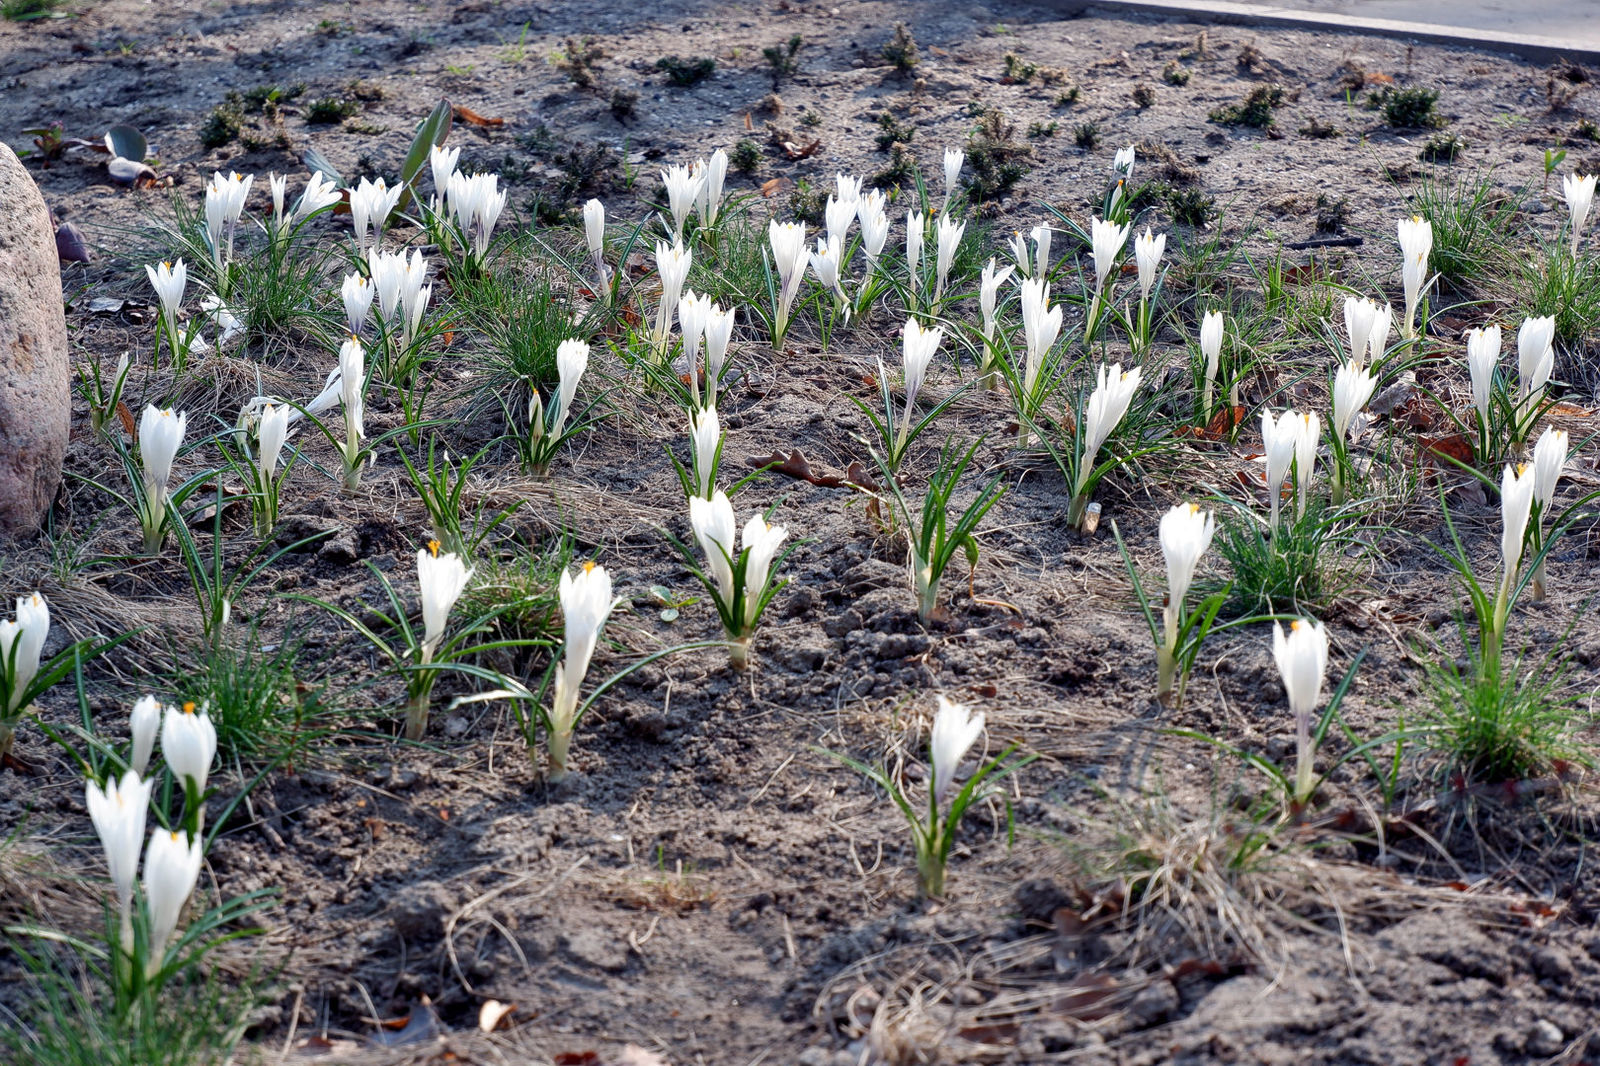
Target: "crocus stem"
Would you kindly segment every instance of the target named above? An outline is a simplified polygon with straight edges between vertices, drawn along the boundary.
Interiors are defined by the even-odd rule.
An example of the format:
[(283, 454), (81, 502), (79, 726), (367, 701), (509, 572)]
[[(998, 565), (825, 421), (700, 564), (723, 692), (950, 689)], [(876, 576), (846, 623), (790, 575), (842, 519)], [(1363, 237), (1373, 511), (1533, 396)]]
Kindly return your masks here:
[(1075, 494), (1069, 506), (1068, 515), (1068, 525), (1075, 528), (1081, 528), (1089, 501), (1089, 496), (1085, 493), (1080, 492)]
[(749, 636), (735, 638), (729, 641), (730, 664), (734, 669), (742, 671), (747, 669), (749, 665), (752, 640)]
[(567, 761), (573, 732), (571, 723), (560, 723), (552, 722), (547, 732), (547, 779), (552, 782), (562, 781), (567, 773)]
[(407, 702), (405, 732), (405, 739), (413, 741), (419, 741), (424, 734), (428, 723), (431, 693), (425, 689), (412, 694)]
[(1543, 601), (1546, 597), (1546, 590), (1545, 586), (1546, 572), (1545, 560), (1541, 559), (1536, 565), (1531, 578), (1530, 587), (1531, 598), (1536, 601)]
[(945, 875), (945, 863), (942, 856), (941, 839), (944, 831), (942, 825), (931, 835), (919, 843), (917, 862), (920, 889), (924, 897), (939, 898), (943, 896)]
[(1158, 669), (1158, 698), (1163, 705), (1171, 706), (1177, 667), (1176, 650), (1179, 618), (1176, 605), (1170, 605), (1165, 609), (1163, 641), (1156, 649)]
[(1296, 805), (1303, 806), (1310, 798), (1313, 788), (1313, 766), (1309, 714), (1297, 715), (1297, 761), (1294, 791), (1294, 800)]

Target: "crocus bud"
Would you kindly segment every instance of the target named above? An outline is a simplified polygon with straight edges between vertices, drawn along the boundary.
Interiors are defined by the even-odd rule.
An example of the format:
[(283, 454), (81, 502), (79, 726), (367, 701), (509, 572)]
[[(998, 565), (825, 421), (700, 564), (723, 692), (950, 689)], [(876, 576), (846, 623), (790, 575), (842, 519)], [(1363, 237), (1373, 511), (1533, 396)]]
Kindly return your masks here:
[(166, 501), (173, 463), (182, 443), (186, 428), (186, 412), (176, 414), (170, 409), (160, 410), (148, 404), (141, 417), (139, 439), (140, 451), (146, 495), (153, 503)]
[[(132, 739), (129, 762), (132, 770), (141, 776), (145, 775), (162, 719), (163, 711), (162, 705), (151, 695), (146, 695), (137, 700), (130, 715), (130, 730)], [(142, 842), (142, 829), (139, 836)]]
[(140, 850), (143, 845), (148, 806), (153, 782), (142, 780), (139, 772), (129, 769), (119, 779), (109, 779), (103, 787), (94, 781), (88, 782), (86, 788), (86, 807), (105, 853), (109, 876), (120, 914), (126, 918), (130, 914)]
[(931, 791), (936, 802), (942, 799), (953, 783), (959, 764), (983, 731), (985, 718), (982, 714), (972, 716), (966, 706), (952, 701), (941, 694), (938, 698), (938, 710), (934, 718), (930, 739), (930, 755), (932, 764)]
[(181, 913), (197, 882), (203, 857), (201, 843), (184, 832), (158, 830), (153, 835), (146, 850), (143, 882), (146, 904), (150, 915), (149, 968), (153, 971), (161, 969), (166, 947), (176, 928)]
[(180, 707), (166, 707), (161, 733), (161, 744), (165, 759), (175, 778), (192, 785), (196, 795), (204, 795), (210, 768), (216, 753), (217, 739), (215, 729), (204, 707), (197, 711), (194, 702), (186, 702)]
[(429, 661), (443, 638), (449, 613), (464, 590), (473, 573), (455, 553), (440, 553), (438, 541), (430, 541), (427, 548), (417, 552), (417, 565), (424, 624), (424, 637), (422, 642), (423, 662)]

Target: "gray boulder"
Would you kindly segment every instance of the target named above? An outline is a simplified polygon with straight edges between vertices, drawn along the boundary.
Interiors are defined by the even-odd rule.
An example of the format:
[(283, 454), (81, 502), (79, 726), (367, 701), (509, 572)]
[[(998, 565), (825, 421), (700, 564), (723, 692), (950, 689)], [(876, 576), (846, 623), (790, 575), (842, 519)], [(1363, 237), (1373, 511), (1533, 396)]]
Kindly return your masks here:
[(55, 495), (71, 424), (71, 393), (68, 348), (58, 256), (49, 214), (37, 186), (11, 149), (0, 142), (0, 535), (22, 536), (37, 531)]

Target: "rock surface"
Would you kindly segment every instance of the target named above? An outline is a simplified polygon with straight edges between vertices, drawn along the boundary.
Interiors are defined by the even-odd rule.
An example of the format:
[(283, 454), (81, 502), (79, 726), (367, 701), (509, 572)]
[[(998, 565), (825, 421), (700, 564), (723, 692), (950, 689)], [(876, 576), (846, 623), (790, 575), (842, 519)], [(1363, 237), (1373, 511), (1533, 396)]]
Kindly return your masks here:
[(32, 179), (10, 148), (0, 143), (0, 535), (24, 535), (38, 529), (56, 493), (70, 428), (70, 375), (60, 273), (53, 230), (43, 198)]

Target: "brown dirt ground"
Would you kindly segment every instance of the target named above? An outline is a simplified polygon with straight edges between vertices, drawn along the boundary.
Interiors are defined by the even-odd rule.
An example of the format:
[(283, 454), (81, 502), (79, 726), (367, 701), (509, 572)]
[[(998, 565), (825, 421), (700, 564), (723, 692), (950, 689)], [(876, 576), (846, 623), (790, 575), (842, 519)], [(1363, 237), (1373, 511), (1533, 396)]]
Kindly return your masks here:
[[(1600, 878), (1588, 845), (1597, 805), (1586, 789), (1422, 818), (1417, 837), (1383, 841), (1326, 828), (1272, 858), (1237, 902), (1263, 936), (1254, 955), (1235, 937), (1135, 936), (1118, 924), (1077, 918), (1105, 888), (1070, 858), (1129, 827), (1133, 791), (1159, 786), (1178, 813), (1149, 831), (1169, 842), (1228, 818), (1236, 766), (1159, 730), (1195, 728), (1277, 755), (1293, 733), (1263, 627), (1209, 644), (1181, 712), (1152, 704), (1153, 659), (1107, 527), (1088, 540), (1064, 529), (1066, 496), (1055, 468), (992, 444), (979, 454), (1014, 487), (988, 521), (974, 599), (954, 580), (948, 621), (919, 626), (900, 561), (843, 490), (764, 479), (740, 499), (779, 508), (802, 545), (746, 677), (709, 652), (676, 657), (635, 674), (580, 729), (570, 783), (542, 784), (503, 705), (440, 714), (426, 749), (389, 744), (396, 688), (346, 686), (371, 670), (349, 632), (301, 610), (308, 683), (328, 685), (349, 729), (262, 785), (211, 854), (206, 884), (225, 894), (280, 888), (261, 950), (283, 965), (282, 987), (251, 1035), (268, 1061), (466, 1062), (620, 1061), (618, 1046), (635, 1043), (677, 1063), (852, 1063), (872, 1049), (886, 1061), (1114, 1063), (1573, 1063), (1600, 1054)], [(0, 132), (22, 148), (20, 129), (57, 118), (76, 136), (124, 121), (146, 130), (178, 192), (194, 200), (212, 169), (298, 171), (298, 151), (313, 144), (346, 172), (393, 173), (415, 123), (441, 93), (505, 125), (454, 133), (468, 162), (505, 173), (520, 218), (568, 144), (605, 143), (643, 168), (639, 189), (653, 194), (655, 165), (732, 144), (770, 87), (760, 50), (798, 32), (807, 41), (777, 120), (823, 146), (801, 163), (768, 152), (756, 180), (878, 171), (875, 115), (888, 106), (917, 127), (911, 149), (932, 174), (940, 147), (964, 139), (973, 99), (1060, 131), (1035, 141), (1035, 169), (998, 208), (997, 233), (1040, 220), (1044, 201), (1086, 218), (1119, 143), (1159, 142), (1225, 210), (1223, 236), (1257, 225), (1252, 248), (1312, 236), (1316, 196), (1349, 200), (1349, 232), (1373, 237), (1360, 254), (1329, 253), (1351, 279), (1399, 290), (1391, 240), (1425, 134), (1390, 131), (1339, 90), (1341, 63), (1442, 89), (1441, 109), (1469, 144), (1456, 172), (1497, 165), (1507, 186), (1538, 181), (1543, 147), (1566, 140), (1593, 93), (1547, 113), (1547, 72), (1504, 57), (1372, 38), (1214, 28), (1186, 86), (1166, 85), (1160, 71), (1196, 42), (1198, 26), (1130, 18), (1053, 19), (1047, 9), (895, 3), (224, 3), (158, 5), (112, 0), (60, 21), (0, 25)], [(580, 441), (542, 484), (499, 473), (483, 491), (531, 499), (518, 523), (537, 536), (564, 522), (639, 603), (615, 618), (599, 671), (659, 646), (711, 634), (705, 610), (664, 625), (642, 590), (690, 585), (656, 528), (684, 529), (661, 442), (681, 435), (672, 412), (642, 406)], [(919, 746), (935, 689), (964, 698), (989, 715), (990, 748), (1015, 740), (1041, 757), (1013, 785), (1019, 836), (1009, 847), (999, 805), (968, 819), (943, 903), (918, 903), (905, 834), (888, 802), (814, 747), (897, 760)], [(1445, 624), (1454, 594), (1439, 561), (1416, 541), (1444, 537), (1438, 506), (1424, 493), (1361, 564), (1365, 583), (1331, 614), (1335, 674), (1368, 649), (1346, 709), (1356, 730), (1373, 734), (1421, 705), (1413, 642)], [(820, 348), (803, 332), (781, 362), (748, 334), (735, 357), (748, 374), (722, 408), (736, 460), (794, 446), (834, 470), (862, 457), (860, 416), (842, 405), (892, 337), (881, 318)], [(61, 585), (42, 545), (6, 555), (6, 596), (41, 586), (71, 633), (137, 620), (162, 633), (94, 671), (92, 709), (114, 735), (134, 694), (187, 664), (184, 577), (174, 558), (95, 565)], [(289, 555), (237, 613), (278, 625), (270, 588), (373, 603), (377, 587), (357, 558), (404, 577), (425, 519), (391, 453), (351, 499), (301, 467), (284, 508), (298, 529), (339, 529), (338, 546)], [(98, 260), (63, 271), (75, 343), (85, 360), (149, 345), (148, 319), (89, 311), (90, 297), (148, 299), (128, 232), (166, 207), (166, 191), (114, 188), (96, 160), (71, 157), (35, 173), (50, 205), (98, 244)], [(18, 751), (29, 773), (0, 773), (0, 827), (75, 875), (99, 870), (76, 776), (36, 731), (22, 733)], [(281, 147), (202, 149), (197, 131), (226, 90), (305, 81), (309, 100), (358, 79), (382, 88), (350, 128), (311, 126), (290, 106)], [(1552, 601), (1522, 611), (1515, 630), (1542, 651), (1573, 624), (1574, 690), (1591, 710), (1600, 631), (1587, 603), (1598, 571), (1592, 531), (1554, 557)], [(1100, 495), (1140, 561), (1158, 564), (1153, 523), (1181, 483), (1108, 481)], [(59, 518), (88, 556), (120, 553), (134, 526), (82, 482), (69, 482)], [(1271, 80), (1292, 90), (1275, 137), (1206, 122), (1207, 111)], [(546, 60), (567, 36), (587, 34), (603, 47), (599, 92), (575, 91)], [(998, 431), (1010, 414), (1001, 397), (971, 395), (940, 426), (961, 438)], [(1001, 83), (1004, 53), (1066, 72), (1083, 97), (1058, 109), (1056, 87)], [(914, 85), (875, 58), (894, 21), (909, 21), (924, 56)], [(330, 360), (324, 351), (272, 352), (267, 370), (309, 397)], [(439, 1024), (422, 1042), (392, 1048), (370, 1019), (414, 1012), (426, 996)], [(665, 54), (715, 56), (717, 73), (695, 89), (666, 88), (653, 62)], [(80, 407), (68, 466), (74, 475), (116, 478)], [(229, 419), (255, 372), (245, 363), (190, 406)], [(1497, 510), (1481, 500), (1458, 511), (1481, 559), (1492, 558)], [(1348, 768), (1332, 781), (1328, 810), (1362, 810), (1372, 783)], [(513, 1029), (484, 1038), (473, 1030), (488, 997), (516, 1004)], [(1185, 459), (1220, 486), (1247, 462), (1220, 448)], [(618, 87), (639, 92), (636, 116), (619, 122), (604, 97)], [(1081, 151), (1070, 128), (1096, 121), (1106, 145)], [(1593, 351), (1580, 347), (1557, 375), (1581, 383)], [(40, 894), (50, 919), (73, 921), (60, 890)], [(1295, 135), (1313, 117), (1343, 132), (1323, 141)], [(1593, 452), (1573, 467), (1575, 485), (1594, 484)], [(73, 716), (69, 693), (55, 692), (46, 713)], [(1138, 83), (1155, 91), (1147, 109), (1129, 99)], [(375, 401), (378, 430), (401, 417)], [(1570, 160), (1600, 154), (1574, 140)]]

